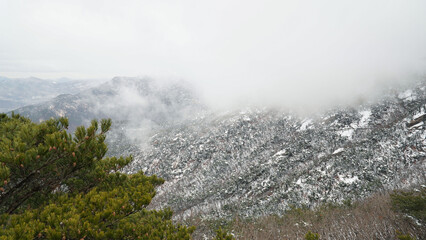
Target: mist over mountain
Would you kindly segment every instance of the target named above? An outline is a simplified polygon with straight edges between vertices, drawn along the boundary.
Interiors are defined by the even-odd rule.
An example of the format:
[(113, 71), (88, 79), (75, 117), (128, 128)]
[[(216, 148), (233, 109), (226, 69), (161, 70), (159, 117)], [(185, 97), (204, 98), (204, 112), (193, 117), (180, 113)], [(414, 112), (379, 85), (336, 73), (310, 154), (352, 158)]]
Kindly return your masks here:
[(236, 214), (248, 217), (283, 213), (291, 205), (315, 206), (325, 202), (340, 202), (347, 199), (363, 198), (380, 190), (422, 184), (426, 181), (426, 126), (426, 85), (424, 81), (408, 84), (403, 88), (388, 89), (379, 97), (361, 101), (356, 105), (346, 105), (301, 115), (296, 111), (267, 107), (248, 107), (237, 110), (218, 111), (207, 108), (190, 85), (184, 82), (163, 82), (148, 78), (117, 77), (99, 86), (73, 95), (61, 95), (48, 102), (18, 109), (14, 112), (28, 116), (35, 121), (61, 116), (69, 117), (72, 128), (78, 125), (87, 123), (93, 118), (112, 117), (113, 127), (107, 138), (109, 145), (109, 155), (134, 155), (134, 162), (124, 171), (131, 172), (142, 170), (148, 175), (155, 174), (165, 179), (166, 183), (160, 187), (151, 207), (158, 208), (169, 206), (174, 210), (176, 219), (183, 219), (199, 214), (206, 218), (227, 218)]
[(83, 91), (76, 94), (62, 94), (49, 101), (34, 105), (26, 106), (15, 110), (15, 112), (24, 115), (37, 122), (45, 120), (50, 118), (65, 117), (69, 119), (71, 131), (78, 126), (89, 124), (92, 119), (111, 118), (114, 122), (114, 129), (119, 128), (121, 124), (138, 132), (127, 135), (138, 138), (156, 128), (161, 127), (165, 127), (176, 124), (202, 111), (204, 107), (198, 99), (188, 83), (181, 81), (170, 81), (166, 82), (156, 81), (146, 77), (142, 78), (134, 77), (116, 77), (100, 85)]
[(313, 206), (326, 202), (340, 202), (344, 200), (363, 198), (379, 190), (399, 188), (426, 183), (426, 155), (426, 86), (423, 80), (407, 89), (390, 91), (379, 100), (350, 107), (332, 109), (321, 113), (302, 118), (291, 112), (284, 112), (266, 108), (245, 110), (220, 114), (211, 114), (178, 127), (164, 129), (152, 137), (147, 148), (143, 149), (134, 148), (129, 151), (135, 159), (127, 171), (143, 170), (148, 174), (156, 174), (165, 178), (167, 182), (159, 188), (153, 207), (171, 206), (178, 219), (201, 215), (207, 218), (228, 218), (236, 215), (250, 217), (284, 213), (291, 205), (302, 206)]
[(12, 78), (0, 77), (0, 112), (7, 112), (17, 108), (23, 107), (23, 106), (35, 104), (47, 101), (61, 94), (74, 94), (97, 85), (101, 83), (102, 80), (76, 80), (64, 78), (49, 80), (32, 77), (26, 78)]
[[(84, 239), (126, 233), (154, 239), (154, 235), (139, 234), (139, 229), (151, 229), (151, 217), (145, 210), (170, 208), (174, 212), (152, 213), (171, 224), (195, 225), (199, 232), (183, 238), (207, 239), (219, 225), (239, 239), (300, 239), (308, 231), (314, 239), (317, 232), (323, 239), (412, 239), (426, 239), (426, 222), (424, 207), (426, 185), (426, 0), (374, 0), (342, 1), (338, 0), (200, 1), (193, 0), (175, 1), (114, 0), (98, 1), (0, 0), (0, 112), (5, 120), (15, 112), (38, 123), (53, 118), (66, 117), (69, 121), (68, 133), (76, 140), (70, 142), (65, 131), (48, 133), (44, 125), (36, 126), (23, 119), (23, 128), (14, 125), (19, 119), (6, 120), (0, 146), (9, 159), (0, 166), (0, 200), (5, 197), (12, 206), (3, 206), (11, 218), (2, 218), (0, 232), (6, 230), (16, 237), (23, 225), (16, 223), (10, 213), (22, 214), (25, 223), (30, 212), (36, 226), (40, 222), (39, 211), (27, 198), (41, 199), (23, 193), (20, 201), (14, 201), (18, 187), (38, 197), (40, 187), (29, 188), (26, 183), (45, 185), (44, 192), (79, 197), (79, 192), (72, 192), (75, 184), (82, 197), (94, 197), (107, 206), (103, 220), (93, 211), (77, 210), (109, 230), (104, 231), (74, 217), (67, 222), (54, 212), (44, 218), (61, 233), (58, 237)], [(156, 175), (166, 181), (160, 187), (150, 188), (152, 200), (129, 190), (133, 185), (117, 185), (112, 175), (121, 175), (130, 183), (137, 180), (133, 175)], [(134, 212), (136, 200), (125, 204), (109, 204), (89, 192), (104, 183), (116, 185), (122, 193), (141, 200), (141, 212)], [(26, 223), (34, 238), (49, 237), (51, 228), (37, 229)], [(392, 195), (400, 190), (410, 192), (410, 198), (401, 197), (401, 207), (394, 207)], [(420, 212), (413, 214), (406, 209), (410, 201), (421, 202)], [(40, 164), (55, 181), (49, 182), (39, 171)], [(76, 228), (79, 238), (69, 235), (67, 224)], [(116, 219), (120, 216), (136, 225), (137, 229)], [(93, 120), (109, 119), (98, 129)], [(30, 144), (32, 148), (22, 155), (20, 149)], [(91, 237), (76, 222), (96, 234)], [(81, 209), (102, 207), (79, 204)], [(133, 212), (118, 215), (120, 208)], [(157, 233), (170, 236), (162, 227)], [(39, 140), (28, 134), (37, 131)], [(107, 176), (104, 182), (97, 173)], [(116, 196), (107, 198), (118, 203)]]

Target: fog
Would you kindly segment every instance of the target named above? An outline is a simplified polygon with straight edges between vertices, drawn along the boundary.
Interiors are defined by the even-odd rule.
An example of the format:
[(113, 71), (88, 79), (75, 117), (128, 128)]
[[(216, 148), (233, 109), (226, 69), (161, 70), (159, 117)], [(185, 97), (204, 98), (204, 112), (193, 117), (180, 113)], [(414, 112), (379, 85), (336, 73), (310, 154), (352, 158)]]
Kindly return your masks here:
[(207, 1), (32, 1), (0, 0), (0, 75), (11, 77), (25, 77), (30, 75), (43, 78), (69, 77), (74, 78), (111, 78), (115, 76), (149, 76), (153, 78), (183, 79), (193, 83), (211, 106), (219, 108), (249, 106), (247, 105), (289, 107), (312, 109), (338, 104), (348, 104), (373, 97), (384, 88), (403, 84), (414, 79), (424, 78), (426, 67), (426, 0), (398, 1), (381, 0), (377, 1)]

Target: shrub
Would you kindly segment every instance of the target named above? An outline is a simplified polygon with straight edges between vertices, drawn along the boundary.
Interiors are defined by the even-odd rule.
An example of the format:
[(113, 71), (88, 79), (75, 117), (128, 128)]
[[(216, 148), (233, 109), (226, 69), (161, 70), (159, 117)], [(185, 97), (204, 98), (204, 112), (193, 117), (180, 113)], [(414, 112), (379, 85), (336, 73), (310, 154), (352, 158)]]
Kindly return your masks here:
[(123, 158), (104, 158), (107, 148), (104, 142), (106, 133), (111, 125), (111, 120), (103, 120), (99, 123), (93, 120), (90, 127), (78, 127), (73, 136), (67, 132), (68, 120), (64, 118), (48, 120), (39, 124), (32, 123), (29, 119), (14, 114), (10, 117), (4, 114), (0, 114), (0, 197), (0, 239), (190, 239), (195, 228), (172, 224), (172, 213), (169, 209), (158, 211), (148, 211), (146, 208), (155, 194), (155, 187), (163, 183), (163, 180), (155, 176), (146, 176), (141, 172), (129, 175), (118, 171), (131, 161), (131, 157)]
[(308, 240), (319, 240), (320, 236), (318, 233), (313, 233), (310, 231), (309, 230), (307, 234), (306, 232), (305, 239)]
[(408, 234), (403, 234), (398, 231), (396, 231), (397, 237), (399, 240), (414, 240), (416, 239), (412, 237)]
[(426, 223), (426, 188), (422, 188), (422, 191), (413, 191), (415, 190), (407, 191), (396, 191), (390, 195), (391, 199), (392, 207), (394, 210), (399, 211), (412, 216), (424, 223)]
[(234, 240), (235, 238), (230, 234), (226, 231), (221, 228), (220, 228), (216, 230), (216, 236), (212, 239), (215, 240)]

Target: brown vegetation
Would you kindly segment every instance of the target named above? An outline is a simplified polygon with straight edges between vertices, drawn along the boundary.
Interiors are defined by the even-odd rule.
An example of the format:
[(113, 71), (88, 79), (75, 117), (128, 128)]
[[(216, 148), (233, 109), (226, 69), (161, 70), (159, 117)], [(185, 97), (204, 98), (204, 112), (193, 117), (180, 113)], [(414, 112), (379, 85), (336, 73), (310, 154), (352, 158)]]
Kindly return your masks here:
[[(254, 219), (247, 219), (235, 218), (224, 227), (238, 239), (269, 240), (296, 239), (305, 239), (306, 234), (309, 230), (320, 235), (320, 239), (337, 239), (341, 240), (358, 239), (398, 239), (397, 236), (401, 234), (414, 237), (416, 239), (426, 239), (426, 230), (423, 226), (417, 225), (414, 220), (402, 213), (393, 211), (389, 193), (378, 193), (367, 199), (353, 203), (348, 201), (341, 205), (324, 205), (314, 210), (306, 208), (292, 208), (283, 216), (270, 216)], [(213, 228), (217, 227), (217, 223), (198, 222), (197, 231), (201, 230), (206, 231), (206, 226)], [(192, 235), (197, 239), (203, 235), (199, 232)]]

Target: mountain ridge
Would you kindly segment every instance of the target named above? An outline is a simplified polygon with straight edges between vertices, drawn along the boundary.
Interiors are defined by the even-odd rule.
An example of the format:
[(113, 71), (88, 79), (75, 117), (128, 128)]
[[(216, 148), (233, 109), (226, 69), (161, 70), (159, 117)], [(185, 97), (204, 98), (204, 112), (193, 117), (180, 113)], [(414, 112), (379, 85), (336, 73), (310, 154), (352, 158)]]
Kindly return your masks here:
[(315, 119), (303, 118), (271, 110), (259, 110), (235, 113), (221, 119), (208, 120), (204, 126), (202, 120), (196, 121), (179, 128), (169, 129), (152, 137), (149, 149), (132, 153), (135, 159), (128, 171), (143, 170), (148, 174), (156, 174), (166, 179), (166, 183), (160, 187), (152, 207), (172, 206), (177, 218), (185, 218), (195, 215), (218, 218), (230, 217), (236, 214), (248, 217), (283, 213), (291, 205), (301, 205), (314, 206), (323, 202), (340, 202), (346, 199), (363, 198), (378, 190), (425, 183), (425, 128), (423, 122), (409, 126), (412, 121), (425, 113), (425, 85), (418, 85), (408, 98), (390, 96), (379, 103), (353, 108), (342, 109), (329, 113), (325, 113)]
[(364, 198), (380, 190), (397, 188), (426, 183), (426, 135), (424, 122), (426, 110), (426, 85), (424, 81), (414, 84), (410, 88), (390, 91), (378, 101), (373, 101), (353, 107), (349, 106), (331, 109), (311, 115), (301, 116), (289, 111), (266, 108), (248, 108), (243, 110), (214, 113), (204, 106), (185, 84), (167, 85), (158, 84), (152, 79), (118, 77), (94, 89), (74, 95), (63, 95), (45, 104), (24, 108), (17, 112), (36, 120), (46, 116), (57, 117), (72, 112), (71, 121), (75, 126), (93, 118), (112, 117), (114, 121), (113, 127), (107, 138), (109, 145), (109, 155), (134, 155), (134, 162), (123, 171), (130, 172), (142, 170), (149, 175), (155, 174), (165, 179), (166, 183), (159, 187), (150, 208), (172, 207), (175, 219), (185, 219), (198, 214), (206, 218), (229, 218), (233, 216), (252, 217), (284, 213), (291, 205), (312, 207), (327, 202), (341, 202), (345, 200)]
[(0, 112), (6, 112), (32, 104), (38, 104), (49, 100), (61, 94), (74, 94), (86, 89), (94, 86), (100, 83), (102, 80), (75, 80), (66, 78), (54, 79), (42, 79), (34, 77), (24, 78), (9, 78), (0, 76)]

